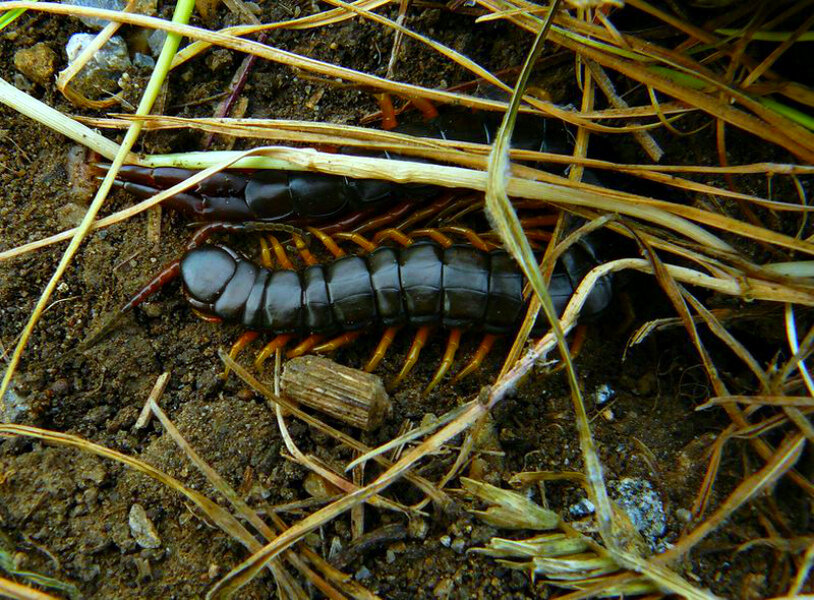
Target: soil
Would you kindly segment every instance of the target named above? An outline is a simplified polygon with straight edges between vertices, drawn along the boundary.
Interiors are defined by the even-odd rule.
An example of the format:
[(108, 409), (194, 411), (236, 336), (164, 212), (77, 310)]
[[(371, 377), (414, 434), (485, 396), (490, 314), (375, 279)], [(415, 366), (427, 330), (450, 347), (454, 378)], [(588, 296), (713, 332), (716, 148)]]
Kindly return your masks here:
[[(71, 434), (140, 459), (222, 504), (218, 494), (155, 420), (140, 430), (134, 424), (159, 374), (172, 374), (159, 403), (191, 446), (257, 510), (305, 499), (306, 470), (280, 455), (284, 448), (272, 410), (234, 376), (224, 382), (216, 349), (230, 346), (239, 330), (198, 320), (174, 285), (125, 318), (112, 334), (82, 354), (76, 346), (109, 318), (162, 265), (178, 255), (189, 233), (184, 218), (164, 211), (160, 241), (148, 242), (146, 218), (140, 217), (92, 235), (82, 247), (33, 335), (15, 379), (15, 392), (24, 402), (17, 422)], [(0, 441), (0, 532), (18, 570), (38, 572), (71, 584), (86, 598), (202, 597), (220, 577), (247, 557), (244, 547), (205, 521), (179, 494), (126, 466), (83, 452), (22, 437)], [(651, 279), (621, 278), (613, 306), (589, 328), (585, 345), (576, 362), (607, 480), (647, 479), (662, 501), (667, 520), (661, 546), (675, 540), (683, 530), (706, 469), (712, 441), (730, 422), (721, 410), (694, 411), (711, 393), (699, 360), (682, 328), (655, 333), (621, 359), (629, 335), (639, 323), (675, 314)], [(524, 536), (492, 529), (462, 510), (449, 516), (429, 512), (426, 532), (387, 537), (360, 553), (331, 557), (363, 585), (384, 598), (546, 598), (556, 589), (466, 549), (484, 545), (493, 535)], [(81, 216), (83, 200), (71, 184), (71, 142), (5, 107), (0, 107), (0, 251), (72, 227)], [(795, 568), (789, 556), (758, 544), (738, 552), (740, 543), (773, 536), (765, 514), (782, 517), (795, 535), (810, 535), (810, 500), (785, 481), (776, 494), (742, 510), (698, 547), (680, 568), (693, 583), (725, 597), (758, 598), (782, 593)], [(539, 372), (496, 408), (490, 441), (505, 454), (499, 458), (487, 454), (475, 464), (481, 477), (501, 486), (518, 471), (578, 471), (582, 465), (567, 384), (562, 373), (548, 376)], [(310, 119), (354, 124), (377, 107), (367, 91), (329, 86), (275, 64), (256, 64), (243, 95), (248, 99), (247, 116)], [(454, 386), (446, 383), (425, 398), (419, 393), (433, 373), (443, 349), (443, 335), (435, 335), (406, 382), (392, 396), (394, 412), (378, 431), (355, 435), (372, 447), (392, 439), (406, 422), (416, 425), (428, 414), (440, 415), (472, 397), (497, 374), (508, 343), (499, 343), (479, 373)], [(521, 64), (531, 41), (527, 35), (499, 22), (472, 27), (472, 18), (437, 9), (412, 8), (406, 24), (447, 44), (493, 70)], [(284, 49), (381, 75), (385, 73), (392, 37), (376, 26), (356, 21), (312, 31), (273, 34), (268, 41)], [(61, 256), (62, 245), (4, 262), (0, 271), (0, 343), (9, 352)], [(216, 49), (184, 65), (172, 77), (164, 103), (166, 114), (209, 117), (243, 57)], [(57, 55), (57, 70), (66, 67), (64, 47), (71, 33), (87, 30), (77, 20), (27, 13), (0, 37), (0, 73), (24, 86), (13, 60), (16, 52), (44, 41)], [(461, 70), (407, 40), (393, 77), (436, 87), (448, 87), (468, 80)], [(713, 510), (760, 462), (742, 439), (727, 442), (709, 505)], [(770, 362), (782, 345), (781, 312), (769, 312), (732, 330), (763, 361)], [(713, 127), (685, 139), (658, 132), (668, 163), (717, 164)], [(290, 418), (290, 432), (302, 451), (342, 465), (351, 455), (335, 442)], [(710, 336), (704, 339), (732, 393), (754, 391), (755, 384), (741, 364)], [(559, 104), (579, 103), (570, 59), (539, 74), (539, 82)], [(790, 159), (785, 154), (728, 128), (732, 163)], [(160, 152), (199, 149), (203, 136), (191, 131), (142, 135), (139, 151)], [(326, 558), (338, 540), (345, 553), (351, 540), (350, 519), (344, 515), (304, 541)], [(143, 548), (134, 538), (127, 520), (134, 505), (142, 505), (160, 540), (159, 548)], [(564, 515), (586, 495), (575, 483), (554, 483), (546, 487), (546, 502)], [(272, 22), (315, 11), (310, 2), (263, 4), (261, 19)], [(29, 93), (68, 114), (79, 112), (50, 85), (27, 83)], [(630, 137), (602, 141), (621, 162), (646, 161)], [(410, 343), (402, 334), (379, 371), (386, 380), (398, 371)], [(407, 523), (401, 514), (365, 509), (366, 531)], [(455, 462), (455, 451), (426, 459), (420, 474), (436, 480)], [(360, 342), (337, 353), (342, 364), (361, 366), (376, 340)], [(276, 592), (274, 580), (266, 573), (240, 592), (240, 598), (267, 598)], [(397, 483), (390, 496), (408, 504), (419, 500), (416, 489)], [(132, 196), (117, 190), (102, 211), (107, 214), (132, 203)], [(739, 179), (744, 190), (765, 194), (765, 179)], [(701, 204), (711, 200), (658, 190), (668, 198)], [(223, 6), (210, 26), (223, 27), (233, 21)], [(614, 391), (611, 400), (599, 406), (596, 393), (605, 385)], [(137, 90), (147, 74), (133, 69), (130, 85)], [(738, 307), (737, 301), (705, 297), (711, 305)], [(464, 357), (474, 352), (476, 336), (465, 336)], [(705, 121), (693, 116), (681, 125), (687, 132)], [(781, 220), (777, 229), (795, 232), (796, 222)], [(774, 194), (783, 195), (785, 182), (775, 182)], [(706, 176), (703, 181), (725, 186), (725, 181)], [(799, 469), (811, 476), (808, 456)], [(281, 514), (291, 524), (302, 515)], [(312, 109), (306, 103), (324, 91)], [(763, 250), (740, 244), (753, 255)]]

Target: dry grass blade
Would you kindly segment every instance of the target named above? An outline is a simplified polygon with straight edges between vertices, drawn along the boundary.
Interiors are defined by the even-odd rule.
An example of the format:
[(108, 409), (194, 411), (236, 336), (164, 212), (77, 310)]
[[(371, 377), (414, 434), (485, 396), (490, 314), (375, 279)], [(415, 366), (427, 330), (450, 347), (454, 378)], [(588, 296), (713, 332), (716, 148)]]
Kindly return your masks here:
[(712, 398), (705, 403), (697, 406), (695, 410), (700, 411), (724, 404), (729, 403), (736, 403), (745, 405), (774, 406), (780, 407), (784, 406), (807, 407), (814, 407), (814, 398), (807, 396), (769, 396), (763, 395), (751, 396), (729, 395), (731, 396), (716, 397)]
[(5, 578), (0, 577), (0, 592), (3, 596), (17, 600), (57, 600), (57, 598), (33, 588), (28, 587)]
[[(213, 486), (226, 498), (239, 514), (251, 524), (267, 541), (275, 538), (275, 533), (221, 476), (204, 461), (188, 443), (152, 397), (148, 400), (150, 408), (170, 436)], [(329, 598), (338, 600), (343, 597), (327, 582), (315, 573), (292, 551), (285, 552), (285, 558)], [(251, 551), (256, 551), (262, 546), (249, 532), (244, 530), (246, 534), (240, 540)], [(276, 579), (281, 580), (287, 576), (278, 561), (272, 561), (269, 565)], [(289, 582), (295, 586), (300, 587), (294, 582)]]
[(201, 509), (208, 517), (228, 534), (237, 539), (244, 537), (247, 532), (243, 527), (232, 515), (200, 493), (185, 487), (181, 482), (161, 471), (135, 458), (96, 444), (76, 436), (29, 426), (9, 424), (0, 424), (0, 436), (23, 436), (38, 439), (43, 441), (92, 453), (105, 458), (117, 461), (150, 477), (183, 495)]
[[(107, 139), (94, 130), (82, 124), (42, 102), (24, 93), (4, 80), (0, 78), (0, 102), (34, 120), (68, 137), (74, 141), (95, 151), (111, 161), (119, 149), (119, 145), (112, 141)], [(132, 154), (127, 157), (128, 162), (137, 163), (139, 158)]]
[[(326, 424), (302, 410), (284, 397), (274, 393), (272, 389), (262, 383), (244, 368), (236, 362), (225, 352), (219, 350), (219, 356), (226, 366), (251, 388), (266, 398), (270, 404), (282, 406), (285, 410), (321, 432), (339, 441), (360, 453), (369, 453), (373, 451), (371, 448), (342, 432)], [(452, 502), (448, 495), (423, 477), (408, 472), (406, 479), (415, 485), (431, 498), (442, 509), (448, 508)], [(386, 468), (390, 467), (394, 464), (379, 454), (375, 454), (371, 457)]]
[(673, 547), (657, 558), (659, 562), (666, 564), (685, 554), (709, 534), (715, 530), (740, 507), (771, 487), (781, 477), (794, 466), (801, 454), (805, 445), (806, 438), (800, 434), (794, 434), (787, 437), (771, 458), (760, 470), (743, 481), (737, 487), (717, 509), (712, 515), (686, 536), (680, 539)]
[(449, 440), (467, 429), (486, 409), (483, 403), (473, 403), (470, 408), (457, 420), (449, 424), (415, 448), (409, 451), (396, 463), (371, 483), (308, 516), (281, 534), (272, 542), (233, 569), (210, 590), (206, 597), (214, 600), (228, 598), (253, 579), (266, 564), (303, 536), (382, 491), (406, 474), (413, 465), (422, 458), (438, 449)]

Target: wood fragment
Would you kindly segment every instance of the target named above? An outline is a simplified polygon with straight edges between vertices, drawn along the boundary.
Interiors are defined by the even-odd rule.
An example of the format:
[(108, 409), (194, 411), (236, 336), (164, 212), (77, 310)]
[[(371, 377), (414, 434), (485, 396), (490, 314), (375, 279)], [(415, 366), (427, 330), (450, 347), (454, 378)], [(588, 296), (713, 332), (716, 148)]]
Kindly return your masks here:
[(288, 361), (285, 366), (281, 381), (283, 393), (292, 400), (329, 415), (355, 427), (368, 431), (378, 427), (391, 410), (391, 403), (381, 378), (363, 371), (340, 365), (329, 359), (313, 356), (303, 356)]

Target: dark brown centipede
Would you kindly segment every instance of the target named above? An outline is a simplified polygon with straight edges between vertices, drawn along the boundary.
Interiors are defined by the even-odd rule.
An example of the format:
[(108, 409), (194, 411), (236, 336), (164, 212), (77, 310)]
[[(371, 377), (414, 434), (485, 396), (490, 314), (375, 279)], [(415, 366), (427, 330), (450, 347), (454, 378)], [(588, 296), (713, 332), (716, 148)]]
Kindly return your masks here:
[[(356, 337), (359, 332), (378, 326), (388, 328), (390, 342), (397, 328), (408, 326), (417, 327), (421, 346), (432, 328), (441, 327), (452, 330), (456, 348), (462, 330), (485, 333), (488, 341), (517, 329), (527, 303), (522, 291), (526, 280), (514, 260), (504, 250), (490, 250), (470, 244), (440, 244), (433, 241), (415, 241), (404, 237), (405, 247), (378, 246), (367, 254), (342, 256), (328, 263), (311, 264), (302, 270), (264, 268), (224, 245), (205, 245), (188, 250), (177, 264), (187, 301), (203, 316), (243, 325), (250, 331), (277, 334), (263, 356), (295, 337), (313, 340), (304, 350), (332, 350)], [(581, 280), (599, 261), (590, 238), (584, 238), (564, 253), (550, 281), (549, 292), (560, 314)], [(611, 280), (602, 278), (589, 296), (582, 313), (588, 317), (602, 311), (611, 300)], [(155, 290), (156, 286), (145, 288), (127, 307), (134, 306)], [(374, 367), (387, 349), (380, 346), (367, 368)], [(403, 377), (418, 357), (412, 352), (398, 379)], [(449, 364), (434, 377), (431, 387), (440, 380)], [(325, 336), (340, 336), (317, 347)], [(481, 358), (464, 371), (469, 372), (479, 365)], [(534, 333), (543, 332), (539, 323)]]

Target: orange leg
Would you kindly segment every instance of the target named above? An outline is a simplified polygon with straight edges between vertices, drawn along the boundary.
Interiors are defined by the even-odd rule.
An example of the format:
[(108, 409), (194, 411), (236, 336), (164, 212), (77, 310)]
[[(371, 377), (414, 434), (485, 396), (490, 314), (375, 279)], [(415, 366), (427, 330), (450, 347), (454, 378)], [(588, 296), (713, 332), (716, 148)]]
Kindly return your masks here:
[(462, 333), (462, 329), (452, 329), (450, 333), (445, 351), (441, 362), (431, 382), (428, 384), (423, 393), (426, 395), (440, 383), (446, 373), (454, 362), (455, 355), (459, 346)]
[(388, 389), (395, 389), (412, 369), (418, 360), (420, 353), (428, 338), (432, 330), (432, 326), (427, 325), (419, 328), (414, 339), (406, 360), (401, 370), (394, 380), (389, 384)]
[(360, 234), (355, 232), (338, 232), (332, 235), (336, 239), (353, 242), (360, 246), (366, 252), (371, 252), (376, 248), (375, 244)]
[[(569, 344), (569, 353), (572, 360), (576, 359), (579, 355), (586, 339), (588, 329), (586, 325), (578, 325), (575, 329), (573, 338)], [(551, 374), (557, 373), (565, 368), (565, 362), (560, 362), (551, 370)]]
[(499, 336), (492, 334), (486, 334), (477, 349), (473, 357), (464, 369), (454, 377), (452, 383), (456, 383), (460, 380), (479, 368), (483, 361), (490, 351), (495, 341)]
[(349, 344), (359, 338), (363, 332), (359, 331), (353, 331), (351, 332), (347, 332), (330, 340), (327, 342), (316, 346), (311, 349), (315, 353), (329, 353), (334, 351), (345, 345)]
[(392, 99), (389, 94), (384, 93), (375, 95), (378, 102), (382, 115), (381, 127), (385, 130), (393, 130), (397, 125), (397, 120), (395, 114), (395, 110), (392, 101)]
[(452, 240), (437, 229), (418, 229), (411, 232), (411, 236), (417, 236), (428, 237), (439, 243), (443, 247), (447, 248), (453, 245)]
[(495, 246), (485, 240), (474, 231), (469, 228), (457, 226), (442, 227), (442, 231), (455, 234), (465, 238), (472, 245), (481, 250), (486, 251), (492, 250)]
[[(417, 210), (410, 211), (409, 216), (393, 228), (401, 230), (410, 229), (417, 223), (429, 220), (432, 217), (439, 216), (450, 209), (450, 206), (459, 204), (453, 201), (453, 197), (451, 193), (447, 192), (430, 204)], [(379, 225), (376, 230), (382, 229), (384, 225)]]
[(261, 265), (269, 270), (273, 267), (273, 263), (269, 246), (265, 238), (265, 237), (259, 235)]
[(434, 105), (428, 100), (418, 97), (411, 97), (410, 100), (415, 107), (420, 110), (425, 120), (428, 121), (438, 117), (438, 111)]
[(398, 327), (390, 327), (385, 330), (380, 341), (371, 357), (363, 369), (367, 372), (371, 372), (376, 369), (379, 364), (384, 357), (388, 349), (401, 327), (397, 326)]
[(380, 231), (373, 237), (373, 243), (377, 245), (388, 239), (392, 239), (398, 243), (402, 244), (404, 246), (408, 246), (412, 244), (413, 240), (397, 229), (389, 228)]
[[(258, 337), (258, 332), (252, 331), (245, 331), (234, 343), (229, 352), (229, 357), (235, 360), (242, 349), (253, 341)], [(230, 371), (228, 365), (224, 370), (222, 377), (227, 378)]]
[(192, 312), (199, 318), (207, 322), (212, 323), (219, 323), (223, 320), (221, 318), (214, 315), (210, 315), (192, 307)]
[(301, 257), (306, 264), (310, 266), (318, 263), (317, 259), (313, 255), (310, 251), (307, 245), (301, 236), (297, 234), (292, 234), (292, 239)]
[(308, 226), (307, 230), (318, 239), (321, 241), (328, 251), (332, 253), (334, 257), (338, 258), (344, 256), (345, 252), (338, 246), (331, 236), (316, 228)]
[(276, 237), (272, 235), (267, 235), (268, 239), (271, 244), (277, 260), (280, 265), (283, 269), (294, 270), (294, 265), (290, 260), (285, 250)]
[(281, 349), (296, 335), (292, 334), (279, 334), (266, 345), (257, 356), (254, 363), (256, 369), (260, 370), (267, 358), (276, 352), (276, 350)]
[(324, 338), (324, 336), (320, 334), (312, 334), (287, 353), (287, 358), (293, 358), (301, 356), (311, 351), (314, 346), (321, 342)]

